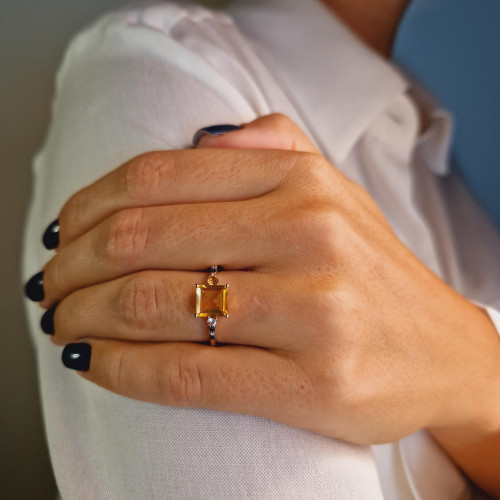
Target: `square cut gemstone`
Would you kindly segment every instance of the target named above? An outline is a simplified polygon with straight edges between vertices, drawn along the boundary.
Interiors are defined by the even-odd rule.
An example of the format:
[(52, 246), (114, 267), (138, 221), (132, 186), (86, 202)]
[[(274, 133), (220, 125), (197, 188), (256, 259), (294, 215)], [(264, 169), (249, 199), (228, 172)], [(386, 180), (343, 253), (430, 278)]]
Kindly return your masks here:
[(228, 285), (202, 285), (196, 284), (196, 317), (207, 317), (228, 316), (227, 309), (227, 297)]

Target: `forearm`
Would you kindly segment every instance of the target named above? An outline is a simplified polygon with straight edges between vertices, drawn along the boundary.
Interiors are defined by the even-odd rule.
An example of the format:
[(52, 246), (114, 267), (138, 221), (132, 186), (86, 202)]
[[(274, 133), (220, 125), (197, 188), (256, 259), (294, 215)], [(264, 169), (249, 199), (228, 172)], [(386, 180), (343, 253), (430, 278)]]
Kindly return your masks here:
[[(482, 309), (477, 308), (476, 323), (478, 338), (491, 342), (491, 355), (498, 359), (498, 369), (497, 374), (482, 383), (480, 397), (481, 405), (475, 405), (477, 412), (470, 425), (462, 425), (454, 427), (438, 427), (429, 429), (431, 434), (453, 460), (473, 482), (485, 491), (496, 498), (500, 498), (500, 344), (496, 330), (487, 316)], [(466, 401), (472, 400), (477, 401), (478, 394), (474, 394), (474, 398), (463, 395)], [(481, 373), (480, 366), (476, 373)]]
[(435, 430), (431, 432), (434, 437), (445, 450), (452, 459), (457, 463), (470, 479), (481, 488), (495, 498), (500, 498), (500, 431), (488, 433), (471, 435), (467, 429), (457, 429), (455, 430)]

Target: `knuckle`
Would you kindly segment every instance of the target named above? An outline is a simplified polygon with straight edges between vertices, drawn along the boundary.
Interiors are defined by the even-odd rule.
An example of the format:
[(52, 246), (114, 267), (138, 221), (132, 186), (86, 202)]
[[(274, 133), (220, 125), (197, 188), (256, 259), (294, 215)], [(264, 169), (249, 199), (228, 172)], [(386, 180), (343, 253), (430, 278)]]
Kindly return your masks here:
[(306, 180), (306, 185), (315, 188), (315, 192), (325, 193), (325, 188), (328, 187), (328, 192), (331, 197), (331, 189), (335, 186), (335, 182), (332, 182), (335, 171), (335, 169), (321, 154), (312, 152), (302, 152), (300, 156), (301, 173), (303, 180)]
[(314, 235), (316, 235), (316, 241), (329, 253), (332, 251), (336, 250), (338, 233), (340, 232), (340, 228), (344, 223), (341, 215), (327, 203), (325, 208), (324, 204), (319, 204), (315, 209), (311, 219), (312, 219), (310, 231)]
[(109, 386), (115, 392), (119, 394), (127, 394), (128, 387), (126, 374), (128, 369), (127, 362), (127, 355), (129, 347), (126, 343), (116, 343), (113, 347), (113, 355), (108, 358), (107, 374)]
[(282, 113), (273, 113), (269, 115), (268, 114), (268, 119), (272, 124), (274, 126), (278, 128), (286, 129), (295, 128), (296, 126), (292, 120), (286, 115)]
[(45, 266), (43, 278), (43, 285), (45, 296), (55, 297), (59, 297), (60, 294), (67, 292), (68, 285), (64, 279), (67, 274), (63, 272), (63, 262), (60, 256), (56, 256)]
[(345, 410), (349, 414), (356, 414), (360, 409), (362, 404), (364, 387), (363, 380), (358, 377), (353, 365), (356, 364), (349, 358), (342, 360), (337, 359), (337, 365), (335, 371), (335, 381), (332, 385), (333, 389), (333, 396), (337, 405)]
[(305, 242), (305, 239), (309, 239), (310, 234), (314, 221), (315, 215), (310, 206), (296, 206), (294, 209), (284, 214), (284, 224), (294, 237), (301, 234), (300, 241)]
[(308, 307), (314, 320), (314, 327), (316, 332), (321, 336), (323, 340), (335, 338), (338, 327), (337, 302), (337, 292), (335, 288), (334, 279), (324, 279), (322, 283), (316, 283), (309, 291), (307, 296), (308, 302)]
[(88, 211), (89, 202), (89, 198), (86, 194), (86, 190), (84, 189), (72, 195), (68, 200), (61, 211), (59, 218), (60, 224), (67, 227), (83, 225), (83, 221), (85, 220), (85, 216)]
[(292, 207), (286, 207), (281, 216), (281, 224), (287, 236), (287, 241), (291, 239), (295, 248), (300, 252), (306, 251), (320, 258), (326, 255), (332, 257), (337, 250), (338, 246), (338, 234), (343, 223), (342, 218), (331, 201), (317, 198), (311, 199), (306, 198)]
[(120, 293), (120, 298), (119, 302), (123, 320), (129, 327), (147, 330), (152, 330), (157, 328), (163, 323), (163, 286), (155, 271), (139, 273), (135, 275), (125, 284)]
[(272, 130), (274, 137), (279, 137), (278, 144), (280, 144), (279, 149), (283, 149), (297, 152), (305, 149), (308, 150), (307, 141), (304, 140), (305, 136), (301, 129), (286, 115), (279, 113), (273, 113), (265, 117), (265, 126)]
[(128, 265), (137, 260), (140, 255), (148, 248), (149, 229), (149, 225), (143, 208), (134, 208), (121, 211), (111, 216), (108, 228), (108, 234), (104, 248), (104, 253), (107, 260), (119, 266), (124, 265)]
[(166, 385), (175, 405), (184, 406), (200, 406), (202, 402), (203, 389), (202, 388), (202, 377), (201, 372), (195, 358), (185, 350), (180, 353), (174, 365), (168, 370), (162, 370), (160, 376), (163, 378), (166, 374), (168, 377), (168, 381)]
[(310, 229), (312, 243), (314, 244), (319, 256), (322, 256), (330, 260), (334, 258), (339, 265), (340, 263), (339, 259), (350, 246), (348, 241), (350, 231), (349, 222), (343, 214), (337, 207), (334, 206), (329, 202), (318, 204), (315, 208)]
[(332, 347), (328, 350), (324, 349), (320, 355), (316, 366), (313, 371), (314, 385), (320, 396), (321, 400), (331, 406), (349, 414), (354, 410), (359, 408), (361, 397), (361, 391), (359, 381), (354, 372), (352, 359), (347, 355), (347, 359), (337, 352)]
[(369, 390), (366, 386), (369, 354), (366, 348), (366, 343), (356, 330), (349, 326), (353, 315), (361, 315), (362, 312), (346, 305), (350, 300), (335, 291), (331, 291), (324, 304), (325, 313), (327, 307), (331, 307), (328, 318), (321, 323), (320, 327), (328, 328), (327, 333), (323, 337), (328, 339), (322, 355), (328, 360), (328, 369), (323, 372), (322, 386), (329, 390), (335, 404), (350, 411), (356, 410), (364, 399), (368, 396)]
[(123, 189), (129, 198), (137, 202), (141, 202), (157, 198), (165, 181), (171, 182), (175, 168), (173, 157), (157, 152), (153, 152), (144, 154), (134, 159), (126, 165), (122, 179), (123, 185)]
[(320, 154), (315, 152), (299, 151), (293, 153), (290, 157), (288, 164), (289, 170), (287, 175), (289, 183), (303, 196), (311, 198), (322, 197), (331, 197), (337, 192), (337, 184), (335, 180), (335, 168)]

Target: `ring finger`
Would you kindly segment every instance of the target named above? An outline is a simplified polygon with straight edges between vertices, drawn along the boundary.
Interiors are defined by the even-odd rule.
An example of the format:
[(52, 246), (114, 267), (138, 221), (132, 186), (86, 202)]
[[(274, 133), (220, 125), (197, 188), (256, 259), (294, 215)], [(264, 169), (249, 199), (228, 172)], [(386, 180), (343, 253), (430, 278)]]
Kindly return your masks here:
[[(207, 274), (195, 272), (169, 271), (145, 271), (108, 282), (78, 290), (67, 297), (52, 311), (45, 313), (53, 316), (54, 343), (62, 345), (92, 337), (96, 337), (147, 342), (171, 342), (175, 341), (208, 342), (208, 330), (206, 319), (194, 317), (195, 307), (195, 283), (206, 283)], [(220, 284), (230, 283), (228, 291), (228, 308), (229, 318), (218, 319), (215, 335), (217, 342), (227, 344), (240, 344), (275, 349), (285, 349), (303, 335), (298, 312), (302, 310), (307, 299), (307, 293), (302, 297), (289, 293), (294, 287), (290, 279), (265, 273), (243, 272), (223, 272), (218, 274)]]

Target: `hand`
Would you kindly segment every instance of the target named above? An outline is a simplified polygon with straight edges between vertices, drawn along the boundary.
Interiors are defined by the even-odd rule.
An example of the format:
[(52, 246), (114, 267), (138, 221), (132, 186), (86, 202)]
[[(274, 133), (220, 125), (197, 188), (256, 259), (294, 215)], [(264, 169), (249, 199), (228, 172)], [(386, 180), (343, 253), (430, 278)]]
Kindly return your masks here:
[[(375, 443), (395, 440), (422, 427), (454, 427), (495, 426), (499, 419), (498, 339), (486, 315), (439, 280), (401, 244), (370, 197), (321, 156), (300, 130), (284, 117), (271, 115), (221, 137), (204, 137), (196, 150), (149, 153), (134, 159), (73, 196), (60, 213), (60, 243), (57, 255), (44, 267), (45, 307), (56, 305), (54, 343), (83, 343), (91, 345), (90, 369), (80, 375), (112, 391), (141, 400), (177, 406), (192, 406), (255, 415), (358, 443)], [(194, 284), (206, 281), (206, 269), (215, 263), (223, 267), (220, 282), (230, 284), (229, 318), (220, 320), (215, 334), (221, 347), (204, 345), (208, 337), (205, 321), (194, 317)]]

